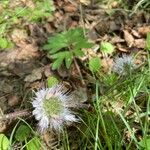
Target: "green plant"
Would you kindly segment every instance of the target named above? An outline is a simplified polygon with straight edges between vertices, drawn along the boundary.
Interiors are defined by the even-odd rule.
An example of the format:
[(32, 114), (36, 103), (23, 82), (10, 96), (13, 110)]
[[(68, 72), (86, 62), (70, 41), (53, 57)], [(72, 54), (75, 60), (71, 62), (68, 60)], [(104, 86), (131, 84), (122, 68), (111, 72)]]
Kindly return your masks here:
[[(10, 150), (17, 146), (18, 144), (21, 145), (21, 149), (19, 150), (23, 150), (25, 148), (27, 150), (39, 150), (41, 148), (45, 149), (44, 148), (44, 147), (41, 142), (41, 140), (31, 127), (29, 124), (22, 119), (20, 117), (20, 119), (16, 124), (12, 131), (9, 140), (4, 134), (0, 134), (0, 150), (6, 150), (10, 149)], [(20, 122), (21, 121), (23, 122)]]
[(106, 54), (110, 54), (114, 52), (114, 47), (111, 43), (107, 42), (101, 42), (100, 48), (102, 53)]
[(0, 134), (0, 149), (3, 150), (7, 150), (9, 146), (9, 141), (7, 137), (3, 134)]
[(50, 76), (49, 78), (48, 76), (47, 83), (48, 88), (50, 88), (55, 85), (59, 83), (59, 80), (54, 76)]
[(98, 72), (101, 66), (100, 58), (98, 57), (93, 57), (95, 58), (91, 58), (89, 61), (89, 67), (90, 71), (94, 73)]
[(147, 32), (146, 43), (146, 49), (150, 51), (150, 31), (148, 34)]
[(65, 62), (65, 66), (68, 68), (70, 67), (75, 57), (79, 57), (84, 55), (84, 52), (81, 50), (84, 48), (89, 48), (93, 45), (90, 43), (89, 43), (87, 38), (85, 38), (84, 33), (82, 28), (74, 28), (76, 29), (71, 29), (67, 31), (65, 31), (61, 33), (59, 33), (48, 39), (48, 44), (44, 45), (43, 49), (48, 51), (51, 56), (51, 57), (54, 61), (52, 65), (52, 69), (55, 70), (59, 68), (63, 63), (64, 62)]

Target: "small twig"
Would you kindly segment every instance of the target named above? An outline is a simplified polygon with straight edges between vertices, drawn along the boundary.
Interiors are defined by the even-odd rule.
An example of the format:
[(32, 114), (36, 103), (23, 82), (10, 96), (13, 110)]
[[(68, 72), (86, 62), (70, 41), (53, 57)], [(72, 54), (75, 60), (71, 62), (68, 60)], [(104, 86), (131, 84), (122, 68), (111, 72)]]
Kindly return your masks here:
[(0, 115), (0, 121), (4, 120), (13, 119), (17, 119), (19, 117), (24, 117), (29, 115), (33, 112), (31, 110), (27, 109), (23, 110), (22, 110), (11, 113), (2, 115), (1, 117)]
[(84, 86), (85, 85), (85, 81), (84, 80), (81, 72), (77, 62), (75, 58), (73, 59), (74, 61), (74, 63), (77, 70), (81, 78), (82, 85)]

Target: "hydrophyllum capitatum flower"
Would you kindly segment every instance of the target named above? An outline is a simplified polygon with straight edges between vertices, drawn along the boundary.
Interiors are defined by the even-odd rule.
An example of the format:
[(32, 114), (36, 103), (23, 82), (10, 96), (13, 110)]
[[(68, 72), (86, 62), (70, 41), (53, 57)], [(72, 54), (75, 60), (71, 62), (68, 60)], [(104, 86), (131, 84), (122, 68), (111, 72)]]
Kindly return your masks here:
[(35, 117), (39, 122), (38, 124), (40, 132), (43, 132), (50, 127), (56, 130), (58, 130), (62, 129), (63, 125), (69, 123), (78, 121), (75, 116), (71, 110), (69, 110), (69, 106), (68, 103), (72, 97), (71, 95), (67, 94), (66, 95), (66, 90), (64, 90), (64, 86), (60, 84), (59, 84), (50, 88), (44, 89), (42, 89), (35, 93), (35, 97), (32, 103), (33, 107), (34, 107), (33, 114)]
[(136, 65), (135, 64), (132, 56), (124, 55), (122, 57), (118, 57), (116, 58), (112, 67), (112, 71), (118, 73), (119, 75), (123, 75), (136, 68)]

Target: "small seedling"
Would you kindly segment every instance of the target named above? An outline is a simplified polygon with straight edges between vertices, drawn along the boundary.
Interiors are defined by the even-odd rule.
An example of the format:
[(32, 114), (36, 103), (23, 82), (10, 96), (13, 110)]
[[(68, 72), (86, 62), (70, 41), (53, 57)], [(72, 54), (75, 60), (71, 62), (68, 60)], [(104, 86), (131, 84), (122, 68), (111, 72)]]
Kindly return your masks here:
[(84, 55), (84, 52), (81, 50), (84, 48), (92, 48), (90, 47), (94, 44), (89, 43), (87, 38), (85, 38), (82, 28), (74, 28), (76, 29), (71, 29), (67, 31), (65, 31), (61, 33), (59, 33), (48, 39), (48, 44), (46, 44), (43, 48), (48, 51), (51, 56), (51, 57), (54, 61), (52, 65), (52, 69), (55, 70), (59, 68), (63, 63), (64, 61), (65, 63), (65, 67), (69, 69), (73, 61), (74, 57), (79, 57)]
[(114, 51), (114, 47), (111, 43), (107, 42), (101, 42), (100, 48), (102, 53), (103, 52), (105, 54), (112, 54)]

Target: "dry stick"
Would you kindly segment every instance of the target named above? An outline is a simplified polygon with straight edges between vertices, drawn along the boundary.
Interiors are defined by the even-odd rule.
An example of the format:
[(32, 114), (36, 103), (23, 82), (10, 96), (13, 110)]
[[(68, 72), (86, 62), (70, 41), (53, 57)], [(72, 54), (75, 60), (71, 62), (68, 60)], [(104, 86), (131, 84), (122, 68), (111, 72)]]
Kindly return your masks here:
[[(75, 58), (73, 59), (74, 61), (74, 63), (77, 70), (81, 78), (82, 85), (84, 86), (85, 84), (85, 82), (82, 75), (81, 71)], [(84, 35), (85, 37), (85, 26), (83, 16), (82, 4), (80, 2), (79, 7), (79, 8), (81, 16), (81, 21), (83, 25), (83, 29)]]
[(4, 120), (13, 119), (17, 119), (19, 117), (23, 117), (28, 116), (33, 112), (31, 110), (27, 109), (23, 110), (22, 110), (11, 113), (2, 115), (1, 117), (0, 115), (0, 121)]
[(75, 58), (73, 59), (74, 61), (74, 63), (77, 70), (81, 78), (82, 85), (84, 86), (85, 85), (85, 81), (84, 80), (81, 72), (77, 62)]

